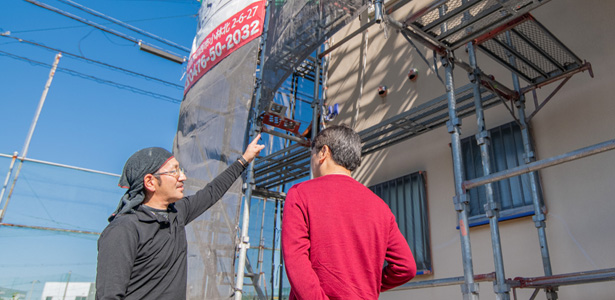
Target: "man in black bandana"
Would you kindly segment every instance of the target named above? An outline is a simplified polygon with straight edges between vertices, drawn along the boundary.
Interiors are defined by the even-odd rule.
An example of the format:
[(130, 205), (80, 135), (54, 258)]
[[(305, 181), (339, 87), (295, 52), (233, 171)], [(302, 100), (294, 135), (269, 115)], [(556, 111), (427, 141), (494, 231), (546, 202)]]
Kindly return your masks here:
[(218, 201), (264, 147), (258, 144), (259, 134), (248, 146), (244, 154), (204, 188), (191, 196), (183, 197), (183, 187), (186, 177), (173, 155), (165, 149), (155, 147), (143, 149), (132, 155), (125, 164), (119, 185), (129, 189), (122, 198), (116, 210), (109, 218), (110, 224), (105, 228), (98, 241), (98, 259), (96, 285), (96, 299), (186, 299), (187, 267), (186, 263), (187, 245), (185, 226), (195, 219)]

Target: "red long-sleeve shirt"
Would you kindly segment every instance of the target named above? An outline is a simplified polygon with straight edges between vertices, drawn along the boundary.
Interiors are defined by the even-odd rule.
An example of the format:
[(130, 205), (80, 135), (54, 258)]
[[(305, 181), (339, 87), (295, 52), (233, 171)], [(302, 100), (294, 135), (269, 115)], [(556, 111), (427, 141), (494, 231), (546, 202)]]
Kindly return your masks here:
[(295, 185), (288, 192), (284, 207), (282, 231), (282, 243), (285, 266), (291, 286), (290, 299), (304, 299), (308, 300), (325, 299), (378, 299), (379, 293), (403, 284), (413, 278), (416, 273), (416, 264), (407, 242), (400, 232), (390, 208), (377, 196), (367, 188), (349, 176), (333, 174), (324, 176)]

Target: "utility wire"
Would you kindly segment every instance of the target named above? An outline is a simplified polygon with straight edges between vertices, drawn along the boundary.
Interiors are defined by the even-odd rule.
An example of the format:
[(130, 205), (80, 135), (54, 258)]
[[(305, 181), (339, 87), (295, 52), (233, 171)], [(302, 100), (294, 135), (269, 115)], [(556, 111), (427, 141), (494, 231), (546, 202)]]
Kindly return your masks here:
[[(135, 38), (112, 29), (107, 28), (99, 24), (69, 13), (48, 5), (34, 0), (25, 0), (25, 1), (35, 5), (57, 13), (98, 29), (102, 31), (107, 32), (137, 44), (140, 42), (143, 44), (146, 44)], [(168, 52), (177, 56), (182, 57), (175, 53), (160, 48), (149, 44), (146, 45), (156, 48), (162, 51)]]
[[(82, 73), (69, 69), (57, 67), (57, 71), (60, 71), (67, 74), (85, 79), (91, 80), (99, 83), (113, 86), (118, 88), (123, 89), (139, 94), (150, 96), (159, 99), (174, 103), (181, 103), (181, 100), (157, 93), (152, 92), (141, 89), (127, 85), (103, 79), (97, 77)], [(52, 66), (49, 64), (33, 60), (7, 52), (0, 51), (0, 55), (7, 56), (11, 58), (28, 62), (32, 64), (37, 65), (48, 67)]]
[[(49, 28), (43, 28), (26, 30), (12, 31), (12, 33), (22, 33), (31, 32), (46, 31), (57, 30), (77, 28), (87, 27), (89, 25), (77, 25), (73, 26), (69, 26)], [(125, 22), (131, 22), (135, 23), (140, 22), (151, 21), (165, 19), (179, 18), (188, 17), (194, 17), (199, 16), (196, 14), (188, 14), (184, 15), (170, 16), (164, 17), (160, 17), (143, 19), (129, 20)], [(101, 25), (105, 25), (112, 24), (111, 22), (107, 23), (101, 23)]]
[(115, 70), (120, 71), (133, 76), (140, 77), (150, 80), (156, 81), (164, 84), (168, 86), (174, 87), (183, 90), (183, 86), (157, 78), (153, 77), (140, 73), (132, 71), (105, 63), (91, 59), (75, 54), (70, 53), (59, 49), (43, 45), (42, 44), (12, 36), (0, 34), (1, 37), (11, 38), (20, 42), (26, 43), (34, 46), (41, 47), (54, 52), (61, 52), (66, 55), (89, 62), (90, 63), (96, 64)]
[(141, 29), (101, 13), (77, 3), (70, 0), (57, 0), (93, 15), (109, 21), (117, 25), (121, 26), (130, 30), (154, 39), (168, 45), (184, 51), (190, 54), (190, 49), (184, 46), (182, 46), (173, 42), (150, 33), (145, 31)]

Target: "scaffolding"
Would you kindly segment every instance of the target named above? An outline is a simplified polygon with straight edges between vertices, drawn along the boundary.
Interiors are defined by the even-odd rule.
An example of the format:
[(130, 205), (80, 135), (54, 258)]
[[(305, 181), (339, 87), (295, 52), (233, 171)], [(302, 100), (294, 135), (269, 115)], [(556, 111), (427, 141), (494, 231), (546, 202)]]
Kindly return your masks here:
[[(327, 94), (319, 95), (319, 85), (326, 85), (327, 55), (337, 48), (376, 23), (385, 22), (400, 32), (412, 46), (417, 42), (431, 50), (438, 56), (445, 74), (443, 81), (446, 93), (359, 132), (363, 145), (363, 156), (445, 126), (451, 137), (455, 191), (453, 203), (458, 216), (464, 276), (408, 283), (404, 288), (422, 288), (453, 285), (460, 285), (464, 299), (479, 299), (478, 282), (493, 282), (497, 299), (517, 299), (516, 288), (534, 289), (533, 300), (542, 288), (548, 299), (558, 299), (558, 286), (615, 280), (615, 269), (608, 269), (553, 275), (546, 233), (545, 217), (538, 193), (536, 170), (615, 149), (615, 139), (537, 162), (527, 124), (574, 74), (586, 71), (593, 77), (591, 64), (578, 57), (532, 16), (529, 12), (549, 1), (449, 0), (434, 0), (423, 9), (400, 20), (390, 17), (392, 13), (410, 1), (389, 1), (386, 6), (380, 1), (374, 1), (373, 18), (335, 44), (319, 43), (316, 55), (299, 62), (300, 53), (292, 53), (293, 46), (284, 47), (284, 56), (296, 59), (277, 59), (272, 69), (285, 71), (284, 76), (300, 73), (314, 82), (312, 133), (316, 132), (321, 122)], [(533, 220), (537, 231), (540, 245), (544, 276), (512, 279), (506, 277), (501, 249), (499, 226), (499, 204), (494, 200), (492, 183), (521, 174), (529, 174), (534, 212)], [(283, 200), (285, 195), (279, 188), (310, 175), (310, 153), (305, 141), (309, 141), (309, 136), (298, 136), (286, 128), (286, 132), (267, 130), (260, 119), (271, 99), (270, 95), (280, 86), (277, 81), (267, 94), (254, 93), (259, 111), (250, 115), (251, 132), (262, 131), (289, 140), (288, 146), (276, 152), (257, 159), (248, 170), (248, 183), (245, 187), (244, 216), (243, 223), (245, 227), (249, 219), (249, 198), (258, 197), (265, 200), (275, 198), (277, 218), (279, 200)], [(500, 172), (493, 172), (490, 168), (489, 146), (490, 136), (485, 127), (484, 110), (495, 105), (504, 105), (521, 128), (524, 147), (525, 165)], [(486, 215), (489, 220), (495, 271), (488, 274), (474, 274), (468, 220), (469, 202), (468, 189), (483, 185), (487, 194)], [(461, 118), (476, 114), (478, 127), (477, 140), (480, 147), (484, 176), (465, 181), (460, 140)], [(512, 73), (514, 87), (510, 88), (481, 71), (475, 58), (478, 49)], [(456, 65), (468, 73), (470, 83), (455, 89), (452, 73)], [(534, 90), (556, 82), (560, 84), (539, 104)], [(302, 28), (302, 34), (312, 29), (318, 33), (325, 27), (326, 11), (321, 7), (318, 23)], [(245, 253), (239, 255), (237, 291), (242, 289)], [(536, 109), (527, 116), (525, 107), (526, 95), (532, 92)], [(465, 46), (469, 56), (468, 63), (454, 56), (454, 51)], [(245, 242), (247, 227), (242, 229), (242, 242)], [(522, 88), (519, 78), (530, 84)], [(435, 61), (432, 68), (438, 74)], [(241, 300), (241, 292), (234, 295)], [(269, 41), (264, 36), (263, 46)]]

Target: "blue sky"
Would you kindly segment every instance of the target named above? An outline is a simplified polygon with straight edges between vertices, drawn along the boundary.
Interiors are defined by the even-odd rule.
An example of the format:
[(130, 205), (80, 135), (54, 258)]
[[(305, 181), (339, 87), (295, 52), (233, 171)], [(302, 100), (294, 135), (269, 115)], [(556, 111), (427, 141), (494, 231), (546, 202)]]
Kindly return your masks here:
[[(28, 157), (114, 173), (120, 173), (126, 158), (139, 149), (149, 146), (159, 146), (170, 149), (176, 131), (179, 104), (74, 76), (58, 71), (55, 75), (28, 151)], [(41, 44), (183, 86), (182, 75), (186, 66), (171, 62), (140, 50), (136, 44), (24, 1), (3, 1), (3, 8), (0, 12), (0, 32), (11, 31), (11, 36)], [(49, 74), (50, 69), (12, 58), (0, 52), (0, 101), (1, 123), (0, 153), (10, 154), (23, 148), (26, 136)], [(143, 1), (117, 0), (95, 1), (81, 0), (77, 3), (189, 48), (196, 31), (196, 17), (200, 3), (194, 0)], [(183, 90), (108, 69), (64, 55), (57, 66), (95, 77), (181, 100)], [(55, 52), (3, 37), (0, 41), (0, 51), (52, 65)], [(90, 20), (135, 38), (188, 57), (186, 53), (86, 13), (56, 0), (42, 0), (43, 3)]]
[[(81, 77), (58, 70), (51, 85), (27, 154), (29, 158), (119, 174), (127, 158), (142, 147), (157, 146), (171, 149), (177, 127), (178, 113), (183, 92), (181, 88), (106, 68), (64, 55), (57, 66)], [(116, 205), (123, 190), (116, 187), (118, 178), (25, 163), (3, 222), (10, 223), (99, 231), (106, 225), (106, 218)], [(136, 44), (24, 1), (2, 1), (0, 12), (0, 33), (10, 31), (10, 36), (54, 48), (181, 86), (186, 64), (180, 65), (139, 50)], [(15, 229), (2, 226), (0, 230), (0, 286), (29, 292), (33, 281), (66, 281), (71, 270), (71, 281), (93, 281), (96, 263), (96, 236), (69, 234), (27, 229)], [(50, 67), (24, 61), (29, 60), (52, 65), (56, 52), (0, 36), (0, 153), (5, 154), (22, 151), (26, 137), (50, 72)], [(200, 3), (195, 0), (107, 0), (103, 1), (75, 0), (79, 4), (183, 46), (190, 48), (196, 31), (197, 15)], [(137, 39), (187, 57), (187, 53), (84, 12), (57, 0), (40, 0), (45, 4), (92, 21)], [(0, 177), (3, 182), (8, 170), (9, 159), (0, 159)], [(42, 283), (34, 285), (33, 299), (40, 295)], [(88, 198), (83, 200), (84, 189), (97, 187), (87, 192)], [(143, 93), (153, 93), (165, 99), (156, 98)], [(140, 91), (135, 93), (126, 88)]]

